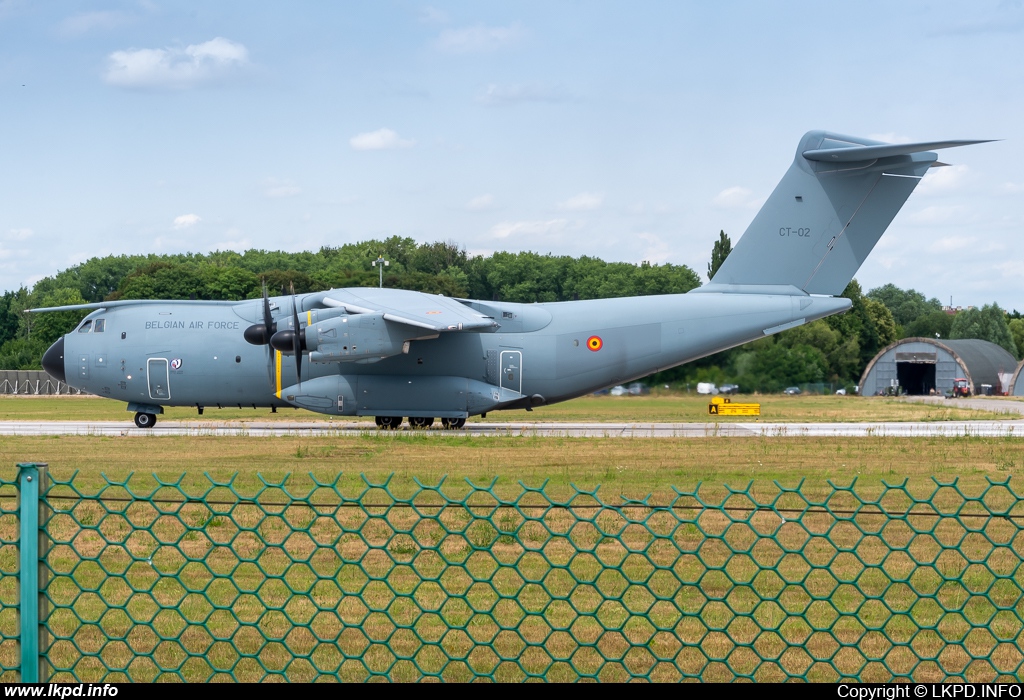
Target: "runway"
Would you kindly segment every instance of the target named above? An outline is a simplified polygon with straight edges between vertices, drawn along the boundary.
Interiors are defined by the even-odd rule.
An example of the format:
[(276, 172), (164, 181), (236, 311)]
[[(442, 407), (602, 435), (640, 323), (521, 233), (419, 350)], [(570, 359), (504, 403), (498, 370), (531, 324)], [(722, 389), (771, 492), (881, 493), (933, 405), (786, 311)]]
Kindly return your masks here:
[[(428, 430), (413, 430), (406, 426), (392, 434), (463, 435), (484, 438), (510, 436), (543, 437), (636, 438), (768, 437), (790, 438), (813, 437), (1009, 437), (1024, 437), (1024, 419), (1018, 420), (990, 421), (827, 423), (775, 423), (765, 422), (717, 423), (597, 423), (545, 422), (468, 423), (462, 430), (448, 431), (436, 426)], [(380, 433), (373, 424), (365, 421), (316, 421), (228, 422), (210, 421), (161, 421), (152, 429), (138, 429), (131, 421), (101, 422), (49, 421), (45, 422), (13, 421), (0, 422), (0, 436), (43, 436), (66, 435), (142, 437), (179, 436), (240, 436), (271, 437), (275, 436), (338, 437)]]

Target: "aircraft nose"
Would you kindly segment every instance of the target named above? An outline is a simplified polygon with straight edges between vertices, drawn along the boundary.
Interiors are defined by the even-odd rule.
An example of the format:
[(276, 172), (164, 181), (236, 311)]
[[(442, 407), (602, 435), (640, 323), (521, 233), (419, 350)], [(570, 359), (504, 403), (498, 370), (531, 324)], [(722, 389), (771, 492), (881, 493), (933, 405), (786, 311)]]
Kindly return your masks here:
[(62, 382), (66, 382), (65, 364), (64, 357), (64, 338), (62, 335), (44, 354), (42, 360), (43, 369), (52, 377)]

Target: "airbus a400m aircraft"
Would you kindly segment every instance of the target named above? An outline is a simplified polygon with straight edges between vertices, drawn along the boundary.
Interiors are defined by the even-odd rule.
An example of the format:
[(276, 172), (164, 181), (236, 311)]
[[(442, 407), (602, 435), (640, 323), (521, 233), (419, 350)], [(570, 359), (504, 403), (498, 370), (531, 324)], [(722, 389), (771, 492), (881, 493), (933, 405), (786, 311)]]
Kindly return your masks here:
[(462, 427), (467, 417), (505, 409), (528, 409), (565, 400), (649, 374), (849, 309), (852, 302), (839, 296), (928, 169), (941, 164), (932, 150), (983, 142), (949, 141), (893, 145), (814, 130), (801, 138), (793, 164), (709, 284), (685, 294), (531, 304), (456, 299), (396, 289), (354, 288), (236, 302), (125, 300), (35, 310), (92, 309), (78, 327), (49, 347), (41, 363), (50, 375), (84, 391), (127, 403), (138, 427), (151, 428), (166, 406), (215, 407), (296, 407), (338, 416), (374, 416), (379, 427), (396, 428), (407, 418), (413, 427), (427, 427), (438, 417), (445, 427)]

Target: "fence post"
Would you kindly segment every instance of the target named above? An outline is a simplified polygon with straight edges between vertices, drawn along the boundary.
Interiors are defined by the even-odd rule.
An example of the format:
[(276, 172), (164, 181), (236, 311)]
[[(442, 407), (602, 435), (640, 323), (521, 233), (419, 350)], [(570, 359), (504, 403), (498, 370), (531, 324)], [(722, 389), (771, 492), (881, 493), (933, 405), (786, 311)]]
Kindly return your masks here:
[(21, 683), (37, 683), (46, 681), (46, 663), (43, 654), (48, 642), (47, 634), (44, 624), (48, 610), (48, 604), (43, 591), (47, 578), (47, 570), (43, 559), (48, 548), (48, 539), (44, 530), (40, 527), (46, 520), (48, 512), (44, 499), (48, 481), (48, 470), (46, 463), (19, 463), (19, 516), (20, 526), (19, 549), (19, 583), (20, 657)]

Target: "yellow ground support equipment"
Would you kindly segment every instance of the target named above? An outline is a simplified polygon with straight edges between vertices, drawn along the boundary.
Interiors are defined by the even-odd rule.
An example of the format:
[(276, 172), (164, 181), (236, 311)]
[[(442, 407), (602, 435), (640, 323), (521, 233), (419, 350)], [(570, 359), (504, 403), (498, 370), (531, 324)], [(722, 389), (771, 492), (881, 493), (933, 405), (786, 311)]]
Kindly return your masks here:
[(760, 403), (733, 403), (726, 397), (714, 396), (709, 405), (709, 415), (734, 416), (761, 416)]

